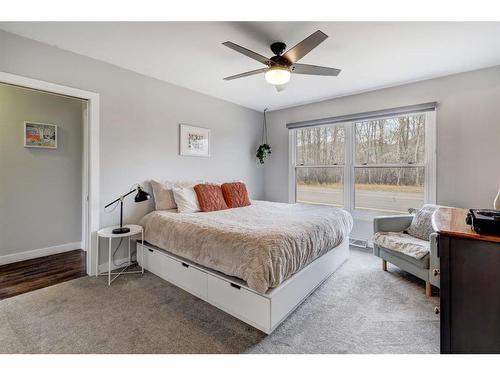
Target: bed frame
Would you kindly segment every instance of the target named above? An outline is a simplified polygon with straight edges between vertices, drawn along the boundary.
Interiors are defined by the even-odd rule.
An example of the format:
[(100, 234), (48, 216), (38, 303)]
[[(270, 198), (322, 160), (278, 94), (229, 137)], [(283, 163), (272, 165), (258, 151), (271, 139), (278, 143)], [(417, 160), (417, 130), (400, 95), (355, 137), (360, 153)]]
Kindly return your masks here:
[(243, 280), (234, 278), (184, 259), (146, 242), (142, 246), (141, 241), (137, 241), (137, 253), (143, 255), (138, 257), (140, 263), (145, 269), (243, 321), (267, 334), (274, 330), (319, 286), (341, 266), (349, 257), (349, 242), (347, 237), (341, 244), (314, 261), (277, 287), (264, 294), (259, 293), (249, 288)]

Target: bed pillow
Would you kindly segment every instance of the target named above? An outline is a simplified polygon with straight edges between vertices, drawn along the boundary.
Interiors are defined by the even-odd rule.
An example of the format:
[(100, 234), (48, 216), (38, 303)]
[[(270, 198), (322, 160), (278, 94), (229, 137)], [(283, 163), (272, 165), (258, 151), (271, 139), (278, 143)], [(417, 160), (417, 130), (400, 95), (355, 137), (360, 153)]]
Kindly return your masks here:
[(226, 203), (229, 208), (234, 208), (248, 206), (251, 204), (245, 184), (241, 182), (233, 182), (231, 183), (224, 183), (221, 187), (224, 199)]
[(174, 185), (169, 183), (162, 183), (155, 180), (151, 180), (151, 187), (152, 187), (155, 204), (155, 210), (166, 210), (178, 208), (174, 198), (172, 189)]
[(155, 203), (155, 210), (166, 210), (177, 209), (177, 205), (174, 198), (172, 189), (175, 187), (181, 188), (179, 187), (191, 188), (195, 185), (200, 183), (203, 181), (168, 181), (150, 180), (153, 192)]
[(405, 232), (410, 235), (417, 238), (424, 240), (429, 241), (430, 234), (434, 232), (432, 225), (432, 216), (434, 212), (439, 206), (430, 204), (426, 204), (419, 210), (415, 214), (410, 225)]
[(172, 189), (174, 198), (176, 203), (178, 212), (181, 213), (190, 213), (199, 212), (200, 208), (197, 197), (196, 193), (192, 187), (173, 187)]
[(194, 186), (194, 190), (198, 199), (201, 211), (206, 212), (214, 211), (223, 210), (228, 208), (224, 199), (222, 192), (221, 186), (214, 184), (199, 184)]

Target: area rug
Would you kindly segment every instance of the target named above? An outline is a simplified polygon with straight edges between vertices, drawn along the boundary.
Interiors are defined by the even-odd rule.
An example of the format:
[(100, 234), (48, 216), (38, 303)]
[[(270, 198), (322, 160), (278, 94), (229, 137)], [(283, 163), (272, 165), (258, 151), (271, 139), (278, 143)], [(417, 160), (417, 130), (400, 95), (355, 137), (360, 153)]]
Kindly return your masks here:
[(389, 265), (389, 272), (382, 272), (381, 260), (367, 251), (352, 248), (349, 260), (269, 336), (259, 331), (150, 273), (143, 275), (122, 275), (108, 288), (105, 278), (85, 277), (0, 301), (0, 353), (439, 353), (439, 318), (432, 310), (439, 302), (438, 297), (426, 298), (422, 281)]

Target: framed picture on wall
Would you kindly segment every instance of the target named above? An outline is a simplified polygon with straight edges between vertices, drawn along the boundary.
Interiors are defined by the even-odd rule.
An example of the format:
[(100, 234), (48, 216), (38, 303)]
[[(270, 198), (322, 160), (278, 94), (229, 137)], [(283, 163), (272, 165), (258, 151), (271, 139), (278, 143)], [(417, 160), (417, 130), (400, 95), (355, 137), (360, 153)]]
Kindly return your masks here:
[(180, 155), (187, 156), (191, 156), (210, 157), (210, 129), (183, 124), (180, 124)]
[(57, 125), (41, 123), (25, 121), (24, 124), (24, 147), (44, 148), (57, 149)]

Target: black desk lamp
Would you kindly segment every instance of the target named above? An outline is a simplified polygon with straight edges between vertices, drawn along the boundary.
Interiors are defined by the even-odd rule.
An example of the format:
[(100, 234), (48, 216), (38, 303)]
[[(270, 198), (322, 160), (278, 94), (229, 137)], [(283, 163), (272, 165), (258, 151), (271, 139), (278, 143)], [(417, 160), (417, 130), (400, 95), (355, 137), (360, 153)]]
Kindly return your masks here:
[(140, 185), (138, 186), (124, 195), (118, 198), (112, 202), (106, 205), (105, 208), (107, 208), (120, 200), (120, 227), (112, 230), (112, 234), (121, 234), (127, 233), (131, 230), (127, 227), (123, 227), (123, 202), (124, 198), (136, 191), (137, 191), (135, 198), (135, 202), (140, 202), (148, 200), (152, 197), (148, 192), (144, 191)]

